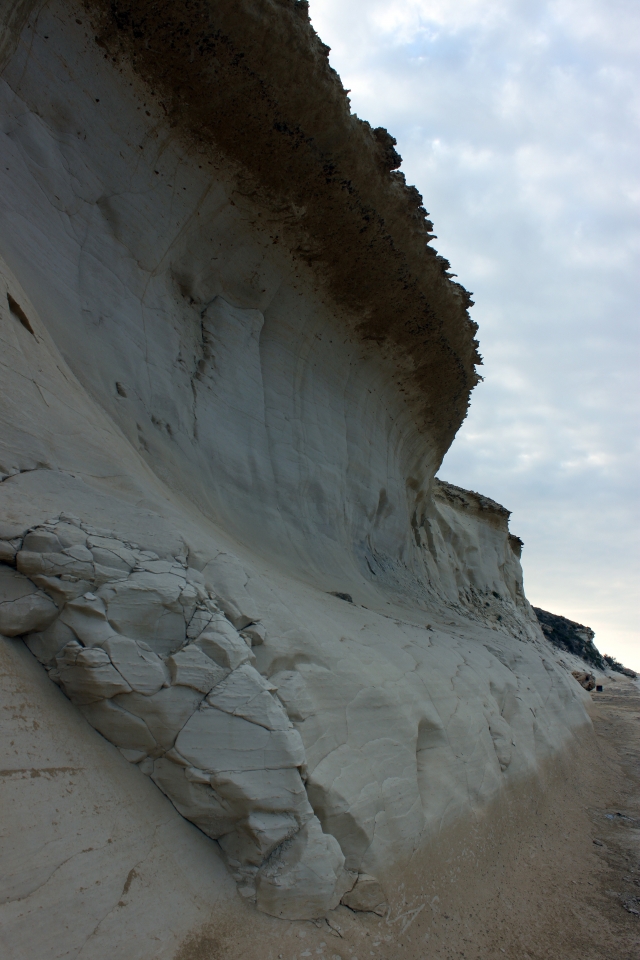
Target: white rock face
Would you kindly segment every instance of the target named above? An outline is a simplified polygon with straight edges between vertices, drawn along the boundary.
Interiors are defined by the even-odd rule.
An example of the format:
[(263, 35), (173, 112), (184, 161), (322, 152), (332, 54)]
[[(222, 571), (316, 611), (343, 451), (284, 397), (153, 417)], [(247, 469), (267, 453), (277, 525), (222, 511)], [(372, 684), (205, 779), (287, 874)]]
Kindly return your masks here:
[[(509, 535), (507, 511), (483, 497), (433, 480), (439, 454), (398, 389), (396, 369), (385, 352), (360, 341), (312, 272), (285, 253), (256, 205), (240, 191), (221, 156), (205, 162), (165, 129), (162, 111), (97, 49), (91, 31), (63, 0), (54, 0), (29, 24), (2, 71), (0, 327), (3, 380), (0, 410), (0, 633), (20, 638), (86, 721), (117, 749), (126, 782), (133, 771), (147, 789), (163, 791), (179, 814), (220, 845), (241, 894), (268, 915), (285, 919), (320, 918), (342, 901), (356, 910), (378, 910), (389, 871), (419, 855), (439, 830), (485, 810), (494, 798), (557, 757), (587, 720), (581, 688), (558, 664), (524, 596), (517, 539)], [(60, 951), (77, 947), (61, 933)]]
[[(85, 566), (73, 576), (62, 565), (46, 567), (51, 580), (60, 579), (59, 589), (48, 583), (50, 593), (61, 595), (63, 582), (90, 583), (94, 589), (67, 601), (61, 610), (22, 573), (0, 565), (0, 595), (8, 613), (4, 622), (6, 635), (28, 634), (26, 643), (92, 726), (119, 748), (126, 759), (139, 765), (172, 800), (178, 810), (212, 838), (219, 839), (245, 895), (257, 895), (253, 881), (259, 869), (282, 844), (298, 837), (291, 854), (278, 853), (278, 869), (265, 880), (264, 911), (283, 917), (316, 916), (336, 905), (345, 887), (344, 859), (335, 840), (325, 835), (307, 797), (299, 772), (306, 764), (305, 748), (272, 685), (249, 663), (255, 660), (248, 643), (219, 611), (216, 597), (201, 584), (179, 561), (152, 559), (131, 544), (115, 537), (92, 537), (88, 526), (60, 521), (29, 529), (14, 560), (21, 570), (40, 571), (52, 547), (62, 551), (59, 534), (75, 540), (72, 549)], [(114, 581), (104, 581), (104, 566), (98, 562), (108, 553), (128, 559)], [(308, 890), (316, 873), (323, 878), (316, 891)], [(123, 629), (150, 640), (158, 653), (144, 640), (125, 636)]]

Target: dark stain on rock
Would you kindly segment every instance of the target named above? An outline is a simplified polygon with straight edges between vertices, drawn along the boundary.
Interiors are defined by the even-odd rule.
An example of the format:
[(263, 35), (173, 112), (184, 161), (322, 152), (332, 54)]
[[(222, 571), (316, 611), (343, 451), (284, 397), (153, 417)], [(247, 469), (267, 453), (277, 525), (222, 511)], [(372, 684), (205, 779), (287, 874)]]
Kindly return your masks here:
[(237, 172), (237, 189), (276, 218), (278, 238), (297, 260), (306, 263), (339, 307), (351, 317), (352, 331), (379, 348), (401, 370), (399, 386), (414, 410), (417, 425), (430, 436), (440, 461), (466, 415), (471, 390), (479, 379), (474, 366), (481, 362), (474, 337), (477, 327), (469, 318), (470, 294), (448, 274), (449, 263), (432, 250), (433, 228), (418, 191), (405, 183), (393, 137), (383, 128), (374, 129), (351, 113), (347, 93), (327, 60), (328, 48), (319, 40), (309, 21), (307, 5), (293, 0), (110, 0), (87, 0), (99, 46), (116, 65), (129, 64), (143, 83), (143, 98), (157, 102), (176, 134), (201, 157), (225, 157)]

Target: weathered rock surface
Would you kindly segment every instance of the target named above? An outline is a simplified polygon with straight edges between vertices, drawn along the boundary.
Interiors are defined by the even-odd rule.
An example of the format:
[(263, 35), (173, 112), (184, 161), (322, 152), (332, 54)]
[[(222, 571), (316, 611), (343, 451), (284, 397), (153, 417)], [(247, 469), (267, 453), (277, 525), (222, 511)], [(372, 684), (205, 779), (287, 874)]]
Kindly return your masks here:
[[(298, 3), (206, 5), (206, 16), (228, 41), (213, 50), (208, 26), (183, 64), (188, 103), (208, 104), (196, 137), (192, 106), (177, 123), (176, 63), (166, 31), (185, 7), (141, 4), (112, 21), (112, 7), (53, 0), (40, 6), (2, 2), (0, 176), (0, 363), (0, 629), (7, 658), (22, 665), (22, 698), (46, 703), (47, 748), (64, 768), (55, 737), (102, 737), (112, 745), (103, 807), (88, 783), (81, 790), (82, 803), (95, 808), (80, 850), (104, 850), (82, 880), (83, 900), (38, 827), (28, 878), (12, 852), (14, 890), (2, 910), (11, 948), (52, 960), (84, 949), (75, 929), (58, 923), (55, 902), (73, 904), (74, 922), (95, 956), (174, 957), (176, 942), (201, 922), (199, 895), (187, 884), (173, 935), (131, 947), (115, 921), (127, 875), (98, 891), (109, 857), (109, 833), (121, 814), (146, 837), (159, 832), (158, 862), (181, 860), (158, 824), (163, 809), (171, 829), (225, 861), (248, 909), (286, 920), (323, 917), (342, 901), (354, 911), (383, 910), (389, 875), (423, 856), (439, 833), (477, 814), (560, 756), (578, 729), (588, 727), (583, 690), (559, 663), (524, 595), (519, 542), (508, 530), (508, 511), (486, 498), (433, 478), (466, 409), (475, 350), (467, 296), (430, 251), (421, 201), (391, 169), (390, 137), (355, 120)], [(166, 930), (174, 896), (157, 869), (132, 929)], [(46, 796), (65, 824), (60, 847), (67, 851), (78, 813), (72, 787)], [(7, 843), (25, 823), (43, 823), (26, 792), (5, 814)], [(248, 86), (233, 94), (237, 71), (226, 51), (242, 48), (244, 19)], [(254, 78), (261, 89), (251, 141), (238, 131), (254, 99)], [(51, 682), (52, 700), (16, 654), (16, 643)], [(164, 43), (170, 69), (152, 94), (152, 68), (163, 62), (156, 43)], [(156, 798), (153, 816), (130, 812), (131, 795)], [(88, 745), (74, 780), (97, 776)], [(212, 92), (202, 57), (226, 81)], [(27, 770), (25, 758), (9, 752), (6, 770)], [(35, 916), (56, 927), (55, 937), (28, 925)], [(146, 859), (133, 843), (128, 872)], [(216, 127), (216, 102), (229, 128)], [(212, 882), (229, 892), (217, 867)]]
[[(29, 529), (15, 558), (17, 568), (37, 574), (54, 547), (63, 556), (60, 537), (73, 541), (74, 557), (85, 565), (70, 575), (65, 565), (50, 563), (46, 570), (52, 581), (89, 583), (94, 590), (68, 600), (60, 609), (21, 572), (0, 564), (0, 597), (5, 610), (5, 635), (24, 635), (28, 646), (92, 725), (144, 771), (172, 800), (178, 810), (220, 843), (247, 895), (257, 896), (252, 882), (264, 862), (260, 907), (273, 915), (291, 918), (319, 915), (337, 905), (349, 882), (338, 843), (324, 833), (307, 797), (299, 771), (307, 765), (304, 746), (273, 686), (252, 666), (251, 635), (241, 636), (221, 612), (216, 597), (178, 557), (171, 560), (150, 559), (148, 554), (118, 537), (92, 537), (82, 522), (59, 521)], [(126, 565), (106, 581), (103, 565), (96, 562), (108, 553), (126, 558)], [(270, 856), (285, 843), (290, 845), (274, 859)], [(61, 595), (52, 582), (47, 584), (50, 594)]]
[(341, 902), (352, 910), (364, 912), (375, 912), (383, 915), (386, 905), (384, 891), (376, 878), (366, 874), (360, 874), (353, 888), (344, 895)]
[(591, 672), (573, 670), (572, 674), (584, 689), (588, 691), (595, 689), (596, 685), (596, 678)]
[(594, 643), (595, 634), (592, 629), (562, 616), (551, 613), (540, 608), (532, 607), (534, 612), (540, 624), (545, 637), (555, 646), (578, 657), (582, 660), (600, 669), (606, 669), (606, 662)]
[(57, 608), (50, 598), (24, 576), (9, 567), (1, 565), (0, 570), (0, 633), (11, 637), (47, 628), (58, 614)]

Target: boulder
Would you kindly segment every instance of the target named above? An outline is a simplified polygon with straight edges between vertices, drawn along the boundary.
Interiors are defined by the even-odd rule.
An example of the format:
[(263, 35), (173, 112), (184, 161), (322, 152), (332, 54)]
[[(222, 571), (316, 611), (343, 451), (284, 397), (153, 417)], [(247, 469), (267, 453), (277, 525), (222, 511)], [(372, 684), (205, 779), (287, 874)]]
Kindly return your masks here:
[(590, 691), (594, 689), (596, 685), (595, 676), (590, 672), (576, 670), (571, 673), (585, 690)]
[(375, 877), (365, 874), (359, 874), (356, 882), (352, 889), (343, 895), (341, 902), (346, 906), (355, 911), (372, 912), (382, 915), (386, 908), (386, 898), (383, 890), (379, 882)]

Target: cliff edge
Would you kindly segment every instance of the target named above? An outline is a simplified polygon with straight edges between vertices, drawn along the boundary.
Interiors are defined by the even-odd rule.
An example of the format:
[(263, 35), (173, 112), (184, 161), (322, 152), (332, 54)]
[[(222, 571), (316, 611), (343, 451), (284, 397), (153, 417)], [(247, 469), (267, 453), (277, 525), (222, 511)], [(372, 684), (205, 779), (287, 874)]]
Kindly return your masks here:
[(8, 877), (4, 922), (10, 954), (49, 957), (174, 957), (206, 922), (239, 926), (242, 957), (306, 920), (329, 924), (334, 910), (401, 918), (408, 877), (421, 904), (429, 871), (446, 867), (446, 844), (476, 850), (478, 836), (589, 728), (582, 689), (556, 659), (523, 592), (520, 540), (508, 531), (508, 511), (487, 498), (434, 478), (466, 411), (478, 361), (467, 295), (431, 248), (431, 226), (416, 190), (405, 185), (391, 136), (355, 118), (302, 2), (9, 3), (2, 3), (0, 309), (3, 375), (0, 415), (0, 629), (5, 667)]

